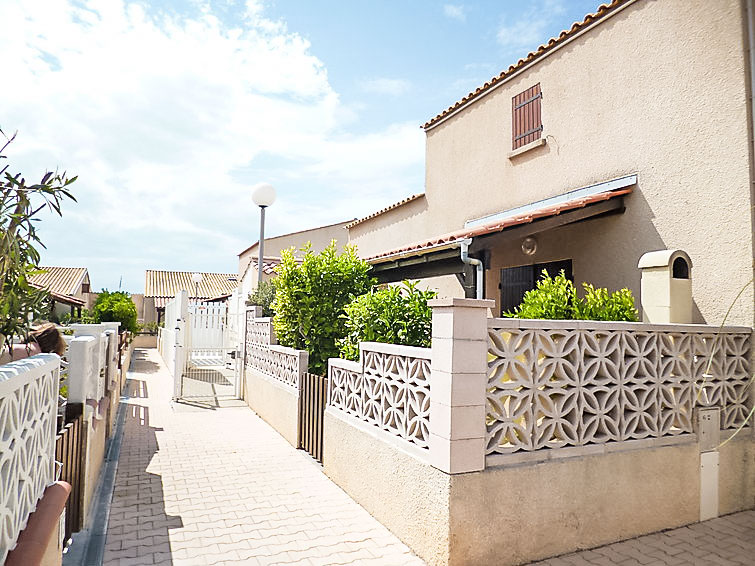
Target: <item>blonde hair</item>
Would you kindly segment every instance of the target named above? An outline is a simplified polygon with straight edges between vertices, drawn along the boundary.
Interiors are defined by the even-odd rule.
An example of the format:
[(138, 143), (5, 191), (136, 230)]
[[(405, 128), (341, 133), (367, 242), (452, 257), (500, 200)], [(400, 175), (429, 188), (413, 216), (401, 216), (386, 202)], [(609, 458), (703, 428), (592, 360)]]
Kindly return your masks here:
[(29, 334), (30, 339), (34, 340), (39, 346), (41, 351), (45, 353), (55, 353), (61, 356), (64, 354), (67, 346), (65, 340), (55, 324), (47, 322), (33, 327)]

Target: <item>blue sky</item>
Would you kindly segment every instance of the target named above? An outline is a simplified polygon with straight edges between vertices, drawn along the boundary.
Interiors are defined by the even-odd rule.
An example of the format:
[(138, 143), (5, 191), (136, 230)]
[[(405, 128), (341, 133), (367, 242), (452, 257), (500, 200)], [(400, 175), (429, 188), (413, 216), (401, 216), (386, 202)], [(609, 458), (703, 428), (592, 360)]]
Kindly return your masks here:
[(5, 22), (0, 54), (6, 77), (13, 77), (13, 88), (4, 88), (0, 128), (19, 135), (7, 152), (10, 168), (32, 179), (55, 167), (80, 176), (73, 188), (79, 202), (66, 204), (63, 218), (44, 217), (39, 230), (47, 246), (42, 264), (88, 267), (94, 289), (104, 288), (143, 292), (145, 269), (236, 272), (238, 253), (258, 238), (258, 213), (250, 198), (250, 187), (263, 180), (275, 184), (279, 200), (269, 209), (267, 235), (275, 235), (362, 216), (424, 188), (424, 137), (421, 124), (598, 6), (594, 0), (509, 0), (447, 3), (424, 0), (250, 0), (246, 1), (4, 0), (0, 4), (0, 21)]

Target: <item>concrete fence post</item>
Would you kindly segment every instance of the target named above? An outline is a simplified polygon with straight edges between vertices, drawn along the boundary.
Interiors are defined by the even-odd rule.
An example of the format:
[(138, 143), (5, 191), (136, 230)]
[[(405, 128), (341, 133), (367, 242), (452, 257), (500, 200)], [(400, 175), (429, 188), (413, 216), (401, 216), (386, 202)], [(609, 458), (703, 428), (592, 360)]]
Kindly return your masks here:
[(429, 445), (431, 465), (449, 474), (463, 473), (483, 470), (485, 466), (486, 431), (487, 341), (487, 321), (488, 309), (494, 308), (494, 300), (485, 300), (452, 298), (431, 300), (429, 304), (432, 308), (432, 350), (431, 359)]

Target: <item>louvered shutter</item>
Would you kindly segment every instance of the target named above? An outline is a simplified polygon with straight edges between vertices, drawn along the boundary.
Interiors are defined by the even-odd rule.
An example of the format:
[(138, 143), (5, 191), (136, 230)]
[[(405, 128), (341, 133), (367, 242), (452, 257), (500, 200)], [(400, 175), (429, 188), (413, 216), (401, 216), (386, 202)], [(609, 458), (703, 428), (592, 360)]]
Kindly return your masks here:
[(512, 98), (512, 148), (516, 149), (540, 138), (543, 130), (541, 115), (541, 107), (542, 95), (539, 83)]

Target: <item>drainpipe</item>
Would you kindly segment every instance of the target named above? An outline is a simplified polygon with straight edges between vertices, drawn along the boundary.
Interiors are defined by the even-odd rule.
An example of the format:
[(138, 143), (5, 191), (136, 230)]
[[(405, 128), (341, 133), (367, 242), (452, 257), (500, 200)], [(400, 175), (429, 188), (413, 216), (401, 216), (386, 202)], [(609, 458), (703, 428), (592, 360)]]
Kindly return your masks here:
[(483, 287), (484, 267), (482, 261), (478, 259), (469, 257), (468, 252), (469, 245), (472, 243), (472, 239), (468, 238), (460, 242), (461, 259), (463, 263), (470, 265), (475, 266), (476, 270), (476, 299), (483, 299)]

